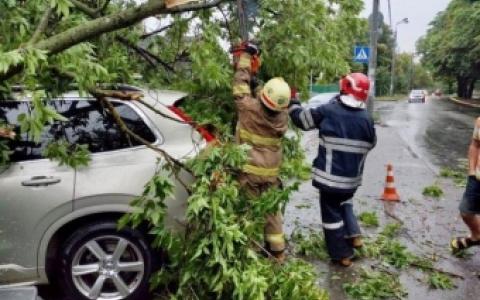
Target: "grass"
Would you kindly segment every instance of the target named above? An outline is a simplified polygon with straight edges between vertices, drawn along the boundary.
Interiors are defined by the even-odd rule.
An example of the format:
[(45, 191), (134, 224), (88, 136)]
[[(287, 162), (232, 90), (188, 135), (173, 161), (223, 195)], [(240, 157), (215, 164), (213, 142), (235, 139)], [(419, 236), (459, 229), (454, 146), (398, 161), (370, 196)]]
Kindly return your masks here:
[(453, 282), (450, 277), (444, 274), (436, 272), (434, 272), (430, 274), (429, 279), (429, 284), (431, 288), (435, 289), (450, 290), (456, 288), (455, 284)]
[(389, 238), (393, 238), (398, 234), (401, 229), (401, 224), (397, 223), (389, 223), (391, 224), (387, 224), (380, 234)]
[(472, 257), (473, 255), (473, 253), (468, 250), (470, 249), (465, 249), (457, 251), (452, 251), (452, 255), (458, 258), (463, 259), (468, 259)]
[(438, 184), (433, 184), (433, 185), (425, 187), (423, 190), (423, 195), (438, 199), (438, 198), (442, 197), (444, 193), (440, 186), (436, 185)]
[(353, 299), (371, 300), (378, 299), (401, 299), (407, 295), (399, 280), (398, 276), (394, 276), (393, 274), (381, 271), (370, 271), (366, 269), (362, 269), (359, 277), (354, 283), (347, 283), (343, 285), (345, 292)]
[(403, 227), (398, 223), (392, 223), (385, 226), (375, 239), (366, 239), (363, 249), (357, 252), (357, 255), (375, 260), (374, 271), (363, 269), (358, 277), (354, 282), (344, 284), (343, 287), (345, 291), (351, 298), (356, 299), (368, 300), (372, 299), (402, 299), (406, 293), (399, 280), (399, 275), (389, 270), (394, 267), (396, 271), (408, 268), (414, 268), (423, 272), (428, 275), (428, 283), (432, 288), (445, 289), (451, 289), (456, 287), (453, 283), (449, 275), (443, 273), (434, 267), (434, 263), (431, 259), (419, 257), (408, 250), (406, 246), (399, 241), (397, 237)]
[(363, 225), (367, 227), (378, 227), (379, 225), (378, 216), (377, 218), (376, 212), (364, 212), (359, 215), (359, 218)]
[(389, 265), (394, 267), (400, 269), (410, 266), (413, 262), (419, 260), (416, 256), (409, 252), (406, 247), (397, 240), (395, 238), (401, 228), (400, 224), (394, 223), (387, 225), (378, 236), (375, 240), (366, 240), (363, 248), (357, 253), (361, 256), (380, 260), (383, 265)]
[(323, 234), (311, 231), (309, 235), (306, 235), (299, 232), (295, 232), (291, 234), (291, 239), (294, 244), (294, 254), (302, 256), (317, 259), (323, 261), (328, 261), (329, 257), (326, 246), (325, 240)]
[(294, 206), (296, 207), (294, 208), (301, 209), (308, 209), (312, 207), (312, 205), (310, 204), (299, 204)]
[(457, 170), (452, 169), (447, 167), (443, 167), (440, 171), (440, 176), (442, 177), (454, 179), (453, 180), (456, 186), (460, 187), (464, 187), (466, 186), (467, 178), (464, 172)]

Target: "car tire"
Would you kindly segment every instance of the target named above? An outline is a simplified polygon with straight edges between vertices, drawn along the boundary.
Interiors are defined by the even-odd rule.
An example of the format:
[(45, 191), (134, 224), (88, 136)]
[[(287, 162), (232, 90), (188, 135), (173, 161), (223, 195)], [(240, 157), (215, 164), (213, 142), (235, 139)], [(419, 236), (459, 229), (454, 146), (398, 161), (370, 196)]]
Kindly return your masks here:
[(128, 228), (117, 230), (117, 224), (114, 220), (94, 223), (82, 227), (73, 232), (65, 241), (60, 250), (60, 260), (57, 272), (58, 276), (57, 280), (68, 299), (82, 300), (93, 299), (103, 299), (141, 300), (149, 299), (149, 277), (160, 265), (159, 257), (150, 248), (144, 235), (139, 231)]

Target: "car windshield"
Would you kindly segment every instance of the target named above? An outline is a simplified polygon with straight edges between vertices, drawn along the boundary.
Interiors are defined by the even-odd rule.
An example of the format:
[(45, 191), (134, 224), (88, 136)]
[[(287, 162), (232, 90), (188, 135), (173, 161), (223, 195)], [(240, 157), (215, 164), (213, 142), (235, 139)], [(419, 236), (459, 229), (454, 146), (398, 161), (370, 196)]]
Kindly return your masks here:
[(421, 90), (412, 90), (411, 93), (413, 95), (422, 95), (423, 93), (423, 91)]

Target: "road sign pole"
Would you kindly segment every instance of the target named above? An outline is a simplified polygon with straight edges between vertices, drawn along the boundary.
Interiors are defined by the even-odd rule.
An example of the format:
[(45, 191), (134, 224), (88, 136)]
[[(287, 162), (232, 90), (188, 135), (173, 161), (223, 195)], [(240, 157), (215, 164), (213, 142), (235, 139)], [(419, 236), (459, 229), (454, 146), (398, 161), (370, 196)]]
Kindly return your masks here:
[(394, 83), (395, 69), (396, 57), (397, 39), (397, 30), (395, 27), (394, 39), (394, 43), (392, 51), (391, 73), (390, 90), (389, 94), (391, 95), (389, 96), (393, 96), (394, 90)]
[(376, 81), (377, 54), (378, 31), (380, 23), (378, 22), (379, 18), (379, 0), (373, 0), (373, 4), (372, 21), (370, 25), (370, 55), (368, 75), (369, 79), (370, 79), (371, 85), (369, 96), (367, 104), (367, 109), (370, 115), (373, 115), (375, 95)]

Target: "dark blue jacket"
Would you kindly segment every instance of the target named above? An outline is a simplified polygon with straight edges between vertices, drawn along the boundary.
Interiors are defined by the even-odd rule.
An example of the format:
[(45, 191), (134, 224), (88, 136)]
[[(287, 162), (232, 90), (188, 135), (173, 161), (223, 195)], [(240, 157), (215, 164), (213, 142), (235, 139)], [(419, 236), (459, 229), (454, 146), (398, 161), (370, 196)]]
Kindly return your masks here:
[(373, 121), (365, 109), (356, 109), (348, 107), (341, 103), (338, 95), (327, 104), (314, 108), (304, 108), (296, 103), (289, 108), (290, 117), (296, 126), (304, 130), (319, 129), (320, 142), (317, 156), (313, 163), (313, 186), (326, 191), (344, 193), (354, 193), (361, 184), (364, 164), (367, 154), (376, 145), (376, 135)]

